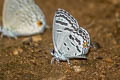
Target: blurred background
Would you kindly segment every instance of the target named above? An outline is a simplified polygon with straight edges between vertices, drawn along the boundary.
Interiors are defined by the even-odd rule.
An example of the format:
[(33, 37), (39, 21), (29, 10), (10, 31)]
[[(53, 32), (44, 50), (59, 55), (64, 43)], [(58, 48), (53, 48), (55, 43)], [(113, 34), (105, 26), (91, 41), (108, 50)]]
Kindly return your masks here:
[[(19, 40), (9, 39), (6, 37), (0, 38), (0, 80), (119, 80), (120, 78), (120, 0), (35, 0), (38, 5), (41, 9), (45, 15), (47, 21), (48, 27), (43, 34), (36, 35), (31, 37), (32, 38), (26, 37), (21, 37), (17, 39)], [(86, 60), (79, 60), (81, 59), (73, 60), (75, 59), (71, 60), (70, 61), (72, 65), (71, 67), (66, 63), (68, 62), (62, 62), (59, 64), (55, 64), (57, 63), (51, 64), (52, 55), (51, 57), (50, 51), (53, 49), (52, 36), (52, 26), (54, 14), (57, 8), (62, 8), (64, 9), (74, 16), (78, 22), (80, 26), (84, 27), (89, 33), (91, 38), (91, 43), (95, 44), (94, 48), (91, 48), (88, 55), (88, 59)], [(3, 4), (4, 0), (0, 0), (0, 22), (2, 25), (2, 12)]]

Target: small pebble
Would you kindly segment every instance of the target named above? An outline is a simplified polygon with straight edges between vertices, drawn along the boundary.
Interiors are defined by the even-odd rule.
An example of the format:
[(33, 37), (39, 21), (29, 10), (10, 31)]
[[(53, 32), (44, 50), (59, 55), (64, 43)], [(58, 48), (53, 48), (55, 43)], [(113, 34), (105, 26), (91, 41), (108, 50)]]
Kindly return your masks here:
[(107, 58), (103, 60), (107, 62), (109, 63), (112, 63), (114, 61), (110, 58)]
[(19, 54), (18, 50), (14, 50), (13, 53), (14, 55), (18, 55)]
[(23, 49), (19, 48), (17, 50), (16, 48), (13, 52), (14, 55), (17, 55), (23, 52)]
[(39, 36), (32, 36), (32, 40), (33, 42), (37, 42), (42, 40), (41, 36), (37, 35)]
[(19, 48), (17, 49), (19, 53), (22, 53), (23, 51), (23, 49), (21, 48)]
[(86, 70), (85, 69), (84, 67), (77, 66), (73, 66), (74, 71), (78, 73), (78, 72), (82, 72)]

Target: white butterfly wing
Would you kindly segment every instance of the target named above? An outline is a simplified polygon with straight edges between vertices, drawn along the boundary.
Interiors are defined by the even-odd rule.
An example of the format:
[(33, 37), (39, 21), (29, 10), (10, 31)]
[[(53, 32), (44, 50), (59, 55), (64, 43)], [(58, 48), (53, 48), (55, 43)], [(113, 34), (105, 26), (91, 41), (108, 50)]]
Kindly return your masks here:
[(89, 35), (87, 31), (81, 27), (79, 28), (78, 22), (76, 21), (74, 17), (73, 17), (67, 12), (61, 9), (58, 9), (56, 12), (54, 19), (53, 32), (53, 41), (55, 49), (55, 51), (64, 55), (64, 57), (69, 58), (85, 58), (85, 56), (83, 55), (87, 54), (90, 44), (90, 39)]
[(62, 44), (62, 46), (60, 50), (60, 52), (61, 50), (63, 54), (64, 52), (64, 56), (68, 58), (86, 58), (86, 54), (87, 54), (90, 47), (90, 37), (87, 31), (81, 27), (77, 30), (78, 31), (72, 32), (71, 33), (64, 42), (64, 44)]
[(38, 6), (35, 4), (34, 0), (5, 0), (4, 4), (3, 15), (3, 26), (6, 28), (15, 32), (15, 35), (29, 35), (41, 32), (43, 32), (46, 25), (46, 23), (44, 15)]
[(66, 38), (70, 35), (71, 31), (77, 30), (79, 28), (78, 25), (77, 21), (74, 19), (72, 15), (71, 15), (66, 11), (62, 9), (58, 9), (55, 14), (53, 24), (53, 39), (54, 47), (57, 52), (59, 52), (58, 49), (59, 51), (62, 46)]
[(4, 0), (3, 14), (3, 24), (6, 28), (7, 25), (8, 27), (10, 23), (11, 24), (15, 22), (14, 21), (13, 22), (14, 18), (18, 12), (18, 10), (22, 8), (23, 7), (25, 6), (23, 5), (27, 5), (35, 2), (33, 1), (35, 0)]

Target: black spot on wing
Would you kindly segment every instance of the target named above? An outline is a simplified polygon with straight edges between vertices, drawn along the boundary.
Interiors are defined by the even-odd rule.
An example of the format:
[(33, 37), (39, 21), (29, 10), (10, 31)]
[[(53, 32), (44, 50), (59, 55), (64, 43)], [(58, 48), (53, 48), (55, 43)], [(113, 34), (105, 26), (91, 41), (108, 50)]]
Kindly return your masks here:
[(72, 21), (73, 22), (76, 24), (77, 24), (77, 22), (74, 17), (70, 14), (68, 13), (70, 12), (68, 12), (63, 9), (57, 9), (56, 13), (57, 15), (62, 14), (68, 16)]
[(69, 25), (67, 23), (60, 21), (56, 20), (56, 23), (66, 26)]
[(69, 38), (72, 40), (74, 40), (74, 37), (71, 35), (69, 35)]
[(84, 35), (86, 35), (84, 31), (83, 34)]
[(79, 33), (82, 33), (82, 30), (80, 28)]
[(69, 50), (70, 50), (68, 47), (66, 48)]
[(66, 43), (63, 44), (66, 46)]
[(76, 46), (78, 52), (81, 52), (78, 46)]
[(58, 32), (63, 32), (60, 30), (55, 30)]
[(71, 42), (72, 45), (75, 46), (74, 43)]
[[(85, 41), (85, 34), (84, 36), (82, 31), (82, 33), (78, 33), (80, 32), (78, 31), (72, 33), (79, 35), (77, 36), (81, 36)], [(77, 43), (79, 40), (76, 39)]]
[(63, 52), (62, 54), (60, 50), (58, 50), (59, 54), (61, 54), (62, 56)]
[(81, 45), (81, 41), (79, 39), (75, 38), (75, 41), (80, 45)]
[(78, 53), (75, 53), (75, 57), (77, 54)]
[(71, 27), (75, 30), (76, 30), (76, 28), (68, 17), (63, 14), (59, 15), (57, 15), (55, 16), (60, 18), (61, 17), (67, 20), (70, 25), (71, 23)]
[(74, 30), (69, 28), (65, 28), (63, 29), (71, 32)]

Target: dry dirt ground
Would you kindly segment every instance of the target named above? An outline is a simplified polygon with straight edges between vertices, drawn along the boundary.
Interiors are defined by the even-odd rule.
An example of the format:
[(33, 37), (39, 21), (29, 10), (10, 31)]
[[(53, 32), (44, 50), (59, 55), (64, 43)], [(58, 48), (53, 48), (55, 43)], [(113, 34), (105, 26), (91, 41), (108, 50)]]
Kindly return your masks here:
[[(22, 37), (18, 38), (18, 40), (13, 39), (9, 39), (5, 37), (1, 39), (0, 37), (0, 80), (120, 80), (120, 0), (36, 0), (37, 3), (43, 11), (46, 17), (47, 23), (49, 26), (43, 34), (38, 35), (31, 37), (33, 38), (26, 37)], [(52, 57), (50, 53), (50, 52), (53, 47), (52, 38), (52, 23), (54, 14), (57, 8), (62, 8), (66, 10), (70, 13), (76, 18), (80, 25), (87, 29), (91, 37), (91, 41), (93, 41), (97, 42), (100, 46), (100, 48), (91, 48), (87, 60), (83, 60), (79, 59), (75, 60), (70, 60), (72, 66), (70, 66), (65, 62), (60, 62), (60, 64), (55, 64), (57, 63), (51, 64), (51, 61)], [(5, 0), (0, 0), (0, 17), (1, 15), (2, 17), (2, 11), (3, 1)], [(2, 24), (1, 16), (0, 18)]]

